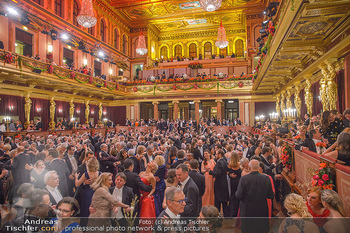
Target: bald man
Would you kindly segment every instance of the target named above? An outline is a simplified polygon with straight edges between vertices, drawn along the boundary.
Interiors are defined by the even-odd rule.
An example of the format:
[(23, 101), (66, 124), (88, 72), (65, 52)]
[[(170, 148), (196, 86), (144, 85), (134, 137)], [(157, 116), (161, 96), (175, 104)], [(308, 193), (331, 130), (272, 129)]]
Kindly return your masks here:
[(237, 199), (240, 200), (240, 214), (242, 218), (241, 233), (252, 233), (256, 232), (262, 233), (269, 232), (269, 216), (268, 212), (267, 199), (273, 199), (274, 195), (271, 182), (268, 176), (263, 174), (259, 174), (259, 161), (254, 159), (250, 161), (249, 166), (251, 171), (248, 175), (241, 177), (239, 183), (238, 188), (235, 194)]

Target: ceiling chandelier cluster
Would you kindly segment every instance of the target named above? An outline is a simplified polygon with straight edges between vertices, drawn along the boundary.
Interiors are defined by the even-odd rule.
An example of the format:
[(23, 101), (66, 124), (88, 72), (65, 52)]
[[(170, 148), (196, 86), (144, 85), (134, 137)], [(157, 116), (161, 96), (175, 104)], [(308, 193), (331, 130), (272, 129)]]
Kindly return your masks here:
[(146, 47), (146, 43), (145, 38), (143, 35), (142, 31), (141, 29), (141, 34), (139, 35), (138, 42), (136, 50), (136, 53), (142, 56), (146, 54), (147, 54), (148, 50)]
[(92, 0), (82, 0), (82, 5), (80, 13), (78, 17), (77, 18), (78, 23), (82, 26), (86, 28), (94, 27), (97, 22), (97, 20), (94, 14), (93, 9)]
[(225, 29), (222, 25), (222, 21), (218, 29), (218, 33), (217, 42), (216, 40), (215, 45), (221, 49), (225, 48), (227, 47), (229, 43), (226, 38), (226, 34)]
[(200, 0), (200, 4), (201, 8), (205, 9), (203, 10), (210, 11), (208, 12), (214, 11), (219, 9), (222, 3), (222, 0)]

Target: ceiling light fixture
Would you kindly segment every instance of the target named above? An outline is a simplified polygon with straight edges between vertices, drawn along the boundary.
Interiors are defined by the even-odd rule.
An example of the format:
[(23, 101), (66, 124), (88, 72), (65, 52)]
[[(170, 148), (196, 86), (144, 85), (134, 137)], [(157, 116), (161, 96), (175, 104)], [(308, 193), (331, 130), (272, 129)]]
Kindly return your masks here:
[(77, 22), (82, 26), (86, 28), (94, 27), (97, 22), (97, 20), (94, 14), (93, 9), (92, 0), (83, 0), (82, 3), (82, 7), (79, 15), (77, 18)]
[(201, 8), (205, 10), (210, 12), (213, 11), (218, 10), (220, 7), (222, 3), (222, 0), (200, 0), (200, 4)]
[(221, 49), (226, 48), (228, 46), (228, 42), (226, 38), (225, 28), (222, 26), (222, 22), (221, 21), (220, 27), (218, 29), (218, 33), (217, 42), (216, 40), (215, 45)]
[(142, 56), (146, 54), (147, 54), (148, 50), (146, 47), (145, 37), (143, 36), (142, 29), (141, 32), (139, 36), (137, 48), (136, 49), (136, 53)]

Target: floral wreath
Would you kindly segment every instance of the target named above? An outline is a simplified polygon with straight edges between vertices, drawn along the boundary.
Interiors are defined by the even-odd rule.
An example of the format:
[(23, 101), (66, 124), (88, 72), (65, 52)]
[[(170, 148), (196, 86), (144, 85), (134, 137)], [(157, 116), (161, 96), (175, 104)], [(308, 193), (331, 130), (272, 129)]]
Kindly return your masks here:
[(288, 145), (284, 147), (283, 146), (281, 157), (281, 161), (284, 167), (288, 168), (290, 170), (292, 169), (293, 163), (293, 155), (292, 148)]

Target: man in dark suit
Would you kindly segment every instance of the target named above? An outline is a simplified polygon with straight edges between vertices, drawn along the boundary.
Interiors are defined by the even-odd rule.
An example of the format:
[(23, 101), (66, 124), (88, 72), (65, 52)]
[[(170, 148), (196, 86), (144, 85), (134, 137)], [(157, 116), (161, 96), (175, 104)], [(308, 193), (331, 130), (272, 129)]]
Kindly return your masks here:
[(101, 172), (109, 172), (113, 174), (115, 174), (114, 171), (115, 167), (116, 157), (112, 157), (109, 153), (108, 155), (108, 148), (107, 144), (102, 143), (100, 147), (101, 150), (97, 157), (100, 163), (100, 168)]
[(174, 141), (174, 146), (176, 146), (180, 151), (181, 149), (181, 147), (182, 143), (180, 139), (180, 136), (176, 135), (178, 136), (175, 136), (175, 138), (171, 137), (168, 138), (173, 141)]
[(161, 212), (157, 219), (155, 223), (154, 229), (155, 229), (154, 233), (162, 233), (168, 231), (165, 229), (173, 229), (175, 230), (171, 232), (183, 233), (183, 226), (181, 223), (180, 218), (180, 214), (184, 212), (186, 203), (186, 198), (184, 192), (179, 188), (173, 187), (169, 187), (166, 192), (165, 195), (166, 202), (167, 206), (167, 208)]
[(206, 185), (205, 184), (205, 176), (200, 173), (199, 172), (199, 162), (195, 159), (193, 159), (189, 161), (190, 167), (189, 175), (193, 180), (196, 184), (199, 190), (199, 206), (200, 210), (202, 206), (202, 198), (205, 192)]
[(249, 166), (251, 171), (248, 175), (241, 177), (239, 183), (238, 188), (235, 194), (236, 198), (240, 200), (240, 216), (242, 217), (241, 224), (241, 229), (242, 233), (265, 233), (269, 232), (269, 225), (267, 199), (273, 199), (274, 195), (271, 182), (268, 176), (259, 173), (259, 161), (254, 159), (250, 161)]
[(180, 164), (184, 163), (186, 161), (185, 158), (185, 151), (183, 150), (179, 150), (177, 153), (177, 161), (171, 164), (171, 168), (175, 168)]
[(59, 188), (61, 192), (64, 197), (69, 195), (68, 188), (68, 184), (67, 179), (72, 175), (69, 171), (68, 167), (64, 160), (60, 159), (58, 151), (55, 149), (51, 149), (49, 150), (49, 154), (47, 157), (48, 160), (51, 161), (46, 167), (46, 169), (50, 171), (53, 170), (58, 174), (60, 182), (59, 183)]
[(309, 133), (310, 138), (306, 138), (304, 142), (300, 145), (296, 145), (295, 148), (295, 149), (299, 150), (303, 150), (304, 149), (312, 151), (316, 153), (320, 154), (320, 148), (317, 148), (316, 145), (317, 143), (322, 141), (322, 135), (319, 130), (320, 129), (311, 129)]
[[(110, 192), (115, 198), (119, 200), (123, 203), (130, 206), (133, 200), (134, 196), (134, 194), (132, 188), (125, 186), (126, 180), (127, 179), (125, 174), (123, 173), (118, 173), (116, 176), (115, 182), (115, 186), (110, 188), (109, 189)], [(113, 212), (111, 212), (112, 224), (114, 224), (113, 219), (118, 222), (120, 226), (125, 227), (127, 230), (128, 224), (128, 223), (126, 219), (125, 218), (124, 213), (121, 207), (118, 207), (118, 209), (117, 213)], [(125, 209), (126, 212), (130, 212), (132, 208), (128, 207), (130, 208)]]
[(194, 218), (196, 219), (199, 215), (200, 211), (200, 205), (199, 198), (200, 198), (199, 194), (199, 190), (196, 184), (193, 180), (188, 174), (189, 170), (187, 165), (185, 164), (181, 164), (176, 167), (176, 175), (177, 179), (179, 182), (178, 187), (181, 188), (184, 193), (186, 198), (187, 198), (185, 209), (183, 213), (182, 212), (181, 217)]
[(307, 112), (304, 116), (305, 120), (304, 124), (305, 126), (309, 126), (310, 122), (310, 116)]
[(262, 147), (262, 155), (260, 155), (261, 161), (264, 163), (265, 167), (265, 171), (264, 173), (274, 178), (273, 169), (277, 166), (273, 163), (270, 163), (269, 159), (270, 159), (272, 149), (268, 147), (264, 147), (263, 149)]
[(14, 184), (14, 187), (19, 187), (21, 184), (26, 183), (30, 183), (30, 172), (29, 168), (28, 170), (25, 168), (31, 165), (31, 160), (30, 156), (26, 153), (24, 153), (24, 147), (22, 146), (18, 146), (17, 151), (18, 155), (14, 157), (12, 164), (11, 163), (10, 168), (12, 171), (13, 180)]
[(70, 174), (67, 180), (68, 186), (68, 194), (69, 196), (73, 196), (74, 192), (75, 182), (75, 173), (77, 172), (78, 166), (79, 165), (78, 160), (75, 156), (74, 146), (72, 145), (68, 145), (67, 150), (65, 154), (65, 157), (63, 158), (67, 165)]
[(214, 187), (214, 193), (215, 197), (214, 204), (216, 208), (220, 211), (222, 205), (224, 216), (225, 217), (229, 217), (229, 210), (228, 206), (229, 196), (228, 182), (227, 175), (227, 163), (224, 157), (224, 151), (220, 149), (220, 150), (217, 151), (216, 156), (217, 162), (213, 170), (210, 170), (209, 173), (211, 175), (215, 178)]
[(249, 159), (255, 155), (255, 150), (256, 148), (254, 146), (254, 142), (251, 138), (248, 142), (248, 148), (247, 155), (246, 155), (249, 160), (251, 160)]
[(64, 196), (58, 188), (60, 182), (59, 177), (56, 171), (50, 171), (46, 173), (44, 177), (44, 181), (46, 185), (44, 189), (48, 191), (49, 193), (49, 194), (51, 205), (57, 205), (57, 204)]
[(35, 126), (35, 130), (43, 130), (43, 122), (42, 124), (40, 117), (39, 119), (38, 117), (37, 122)]

